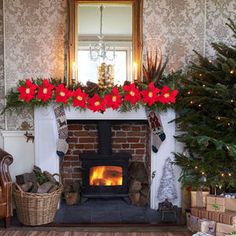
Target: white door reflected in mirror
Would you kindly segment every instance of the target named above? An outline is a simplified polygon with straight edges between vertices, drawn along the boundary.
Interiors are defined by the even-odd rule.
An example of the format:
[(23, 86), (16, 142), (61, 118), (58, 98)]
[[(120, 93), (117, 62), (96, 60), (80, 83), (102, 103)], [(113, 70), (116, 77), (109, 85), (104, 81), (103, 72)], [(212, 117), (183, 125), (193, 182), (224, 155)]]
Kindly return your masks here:
[(98, 83), (99, 69), (102, 63), (106, 63), (107, 66), (112, 65), (114, 76), (114, 84), (123, 84), (125, 80), (132, 81), (132, 11), (132, 4), (119, 4), (103, 3), (102, 5), (97, 3), (84, 3), (78, 5), (78, 37), (76, 55), (77, 68), (76, 69), (77, 72), (76, 77), (79, 82), (85, 85), (88, 81)]

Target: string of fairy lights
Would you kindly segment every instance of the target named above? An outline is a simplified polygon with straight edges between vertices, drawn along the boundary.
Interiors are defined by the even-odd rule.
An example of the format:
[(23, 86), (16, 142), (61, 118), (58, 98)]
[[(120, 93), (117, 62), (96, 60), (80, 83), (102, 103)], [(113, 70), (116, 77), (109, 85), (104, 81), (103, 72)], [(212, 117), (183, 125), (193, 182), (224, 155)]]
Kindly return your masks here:
[[(231, 178), (234, 174), (232, 172), (228, 171), (219, 171), (219, 172), (218, 176), (222, 178)], [(203, 169), (197, 165), (195, 165), (194, 168), (194, 170), (200, 174), (201, 176), (205, 177), (204, 180), (205, 183), (206, 181), (207, 175)], [(188, 102), (192, 105), (194, 104), (200, 108), (202, 107), (202, 103), (197, 104), (192, 100), (191, 100)], [(235, 74), (235, 70), (233, 69), (232, 68), (229, 72), (231, 76)], [(220, 116), (216, 116), (216, 119), (220, 121), (224, 119), (224, 117)], [(193, 95), (193, 92), (189, 90), (187, 93), (189, 95)], [(235, 101), (234, 99), (230, 99), (230, 103), (232, 103), (232, 105)], [(202, 77), (203, 75), (202, 73), (198, 73), (199, 77)], [(206, 84), (202, 84), (202, 87), (205, 88), (206, 88)], [(231, 123), (229, 122), (228, 121), (227, 126), (231, 126)], [(228, 145), (227, 144), (226, 147), (229, 151), (230, 149)], [(215, 94), (218, 95), (218, 91), (215, 91)], [(207, 62), (212, 63), (212, 61), (210, 60)], [(234, 67), (236, 68), (236, 64)], [(184, 153), (183, 155), (185, 156)]]
[[(235, 71), (236, 70), (232, 69), (228, 72), (232, 75), (234, 75)], [(218, 120), (222, 120), (224, 118), (220, 116), (216, 116), (217, 121)], [(189, 90), (188, 92), (187, 90), (187, 94), (189, 95), (193, 94), (193, 92)], [(195, 104), (193, 100), (190, 100), (190, 104), (192, 105)], [(202, 105), (200, 102), (197, 106), (200, 108), (202, 107)], [(236, 102), (232, 99), (230, 101), (230, 103), (234, 104), (232, 103)], [(204, 75), (201, 73), (199, 73), (199, 77), (201, 77)], [(204, 88), (207, 86), (204, 84), (202, 84), (202, 87)], [(229, 122), (226, 124), (229, 126), (231, 126), (231, 123)], [(218, 93), (218, 91), (215, 91), (216, 96)], [(207, 62), (212, 63), (212, 61), (210, 60)], [(236, 68), (236, 65), (235, 66)]]

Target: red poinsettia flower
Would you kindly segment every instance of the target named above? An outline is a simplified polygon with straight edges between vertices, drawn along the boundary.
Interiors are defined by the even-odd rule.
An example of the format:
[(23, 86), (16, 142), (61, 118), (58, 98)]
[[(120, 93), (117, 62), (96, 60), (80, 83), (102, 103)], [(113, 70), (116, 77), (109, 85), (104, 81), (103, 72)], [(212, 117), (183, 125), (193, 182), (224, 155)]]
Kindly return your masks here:
[(85, 108), (86, 104), (86, 100), (88, 96), (88, 95), (81, 90), (81, 88), (78, 88), (78, 89), (74, 91), (72, 95), (73, 97), (74, 98), (72, 103), (74, 107), (78, 107)]
[(38, 99), (44, 102), (48, 101), (52, 96), (53, 91), (51, 91), (55, 88), (54, 87), (47, 79), (44, 79), (41, 86), (38, 86), (38, 92), (37, 99)]
[(106, 106), (110, 108), (110, 107), (114, 110), (115, 110), (121, 105), (122, 101), (122, 96), (121, 96), (117, 87), (113, 87), (112, 90), (113, 91), (109, 94), (105, 95), (104, 99), (106, 104)]
[(129, 84), (131, 85), (125, 85), (124, 84), (123, 89), (126, 93), (124, 97), (125, 100), (131, 102), (133, 104), (134, 104), (140, 100), (140, 92), (138, 88), (136, 87), (134, 83)]
[(161, 94), (159, 99), (162, 104), (171, 103), (175, 103), (176, 97), (178, 93), (178, 90), (175, 90), (171, 91), (170, 88), (165, 85), (165, 87), (164, 85), (161, 91)]
[(141, 93), (143, 97), (143, 102), (144, 104), (148, 104), (149, 106), (153, 105), (157, 100), (158, 102), (159, 97), (158, 95), (160, 91), (159, 89), (155, 87), (153, 83), (151, 83), (148, 85), (148, 89), (141, 92)]
[(65, 88), (64, 84), (60, 84), (56, 89), (55, 94), (56, 92), (56, 97), (55, 101), (58, 103), (61, 102), (65, 104), (66, 104), (71, 94), (71, 92), (66, 88)]
[(95, 94), (93, 97), (88, 99), (88, 105), (87, 107), (94, 112), (99, 111), (103, 111), (101, 112), (105, 111), (105, 100), (104, 100), (101, 98), (100, 97), (98, 94)]
[(24, 101), (28, 103), (29, 102), (34, 98), (36, 91), (37, 86), (34, 84), (28, 79), (26, 79), (25, 84), (19, 87), (18, 88), (19, 93), (20, 93), (19, 99)]

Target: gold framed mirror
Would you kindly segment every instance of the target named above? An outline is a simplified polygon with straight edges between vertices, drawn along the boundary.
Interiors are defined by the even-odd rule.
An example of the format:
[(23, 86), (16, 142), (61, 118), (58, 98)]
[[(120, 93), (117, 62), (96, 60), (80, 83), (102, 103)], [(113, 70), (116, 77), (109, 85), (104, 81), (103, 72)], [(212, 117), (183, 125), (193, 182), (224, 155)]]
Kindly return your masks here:
[(69, 6), (69, 14), (68, 21), (69, 25), (68, 40), (69, 44), (67, 62), (67, 85), (79, 82), (85, 85), (86, 81), (97, 82), (101, 71), (101, 66), (112, 69), (114, 84), (122, 84), (127, 81), (141, 80), (142, 56), (142, 20), (143, 0), (104, 0), (100, 1), (96, 0), (68, 0)]

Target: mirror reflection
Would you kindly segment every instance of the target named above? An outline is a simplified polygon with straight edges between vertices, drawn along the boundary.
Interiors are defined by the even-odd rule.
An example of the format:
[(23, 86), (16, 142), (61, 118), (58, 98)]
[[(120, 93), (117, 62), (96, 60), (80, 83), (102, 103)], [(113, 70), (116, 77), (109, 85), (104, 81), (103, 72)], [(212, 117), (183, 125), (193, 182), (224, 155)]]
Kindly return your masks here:
[(108, 3), (79, 3), (77, 7), (77, 22), (78, 38), (75, 57), (77, 70), (76, 79), (81, 83), (85, 85), (87, 81), (98, 83), (104, 88), (113, 86), (113, 84), (123, 84), (125, 80), (132, 81), (132, 69), (133, 65), (132, 60), (132, 4)]

